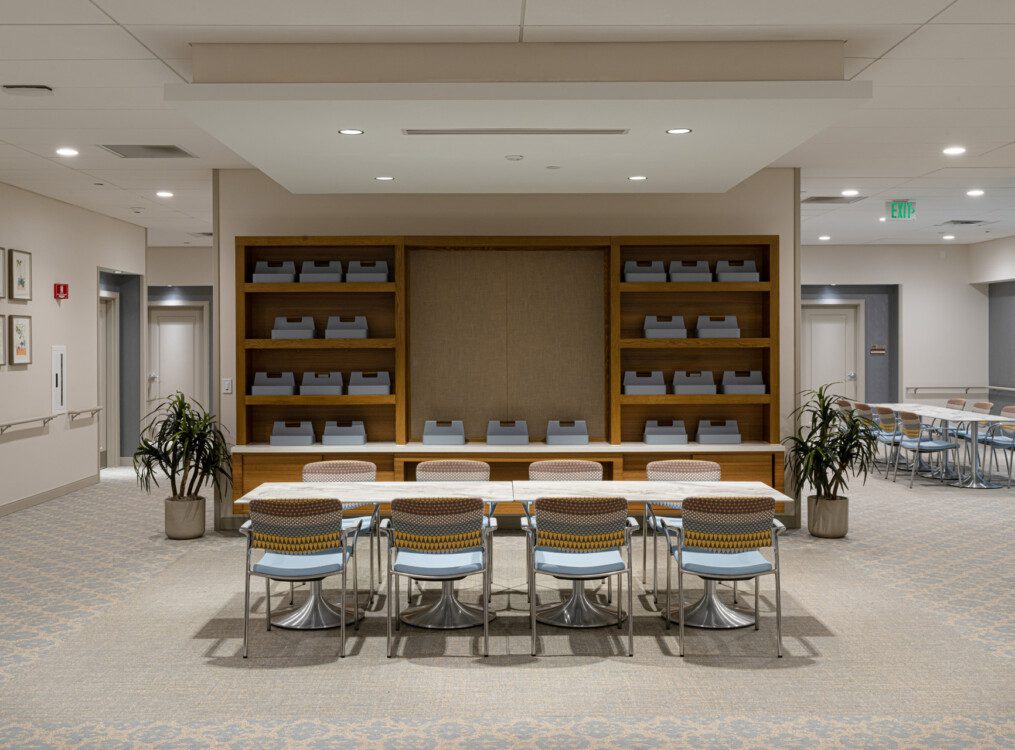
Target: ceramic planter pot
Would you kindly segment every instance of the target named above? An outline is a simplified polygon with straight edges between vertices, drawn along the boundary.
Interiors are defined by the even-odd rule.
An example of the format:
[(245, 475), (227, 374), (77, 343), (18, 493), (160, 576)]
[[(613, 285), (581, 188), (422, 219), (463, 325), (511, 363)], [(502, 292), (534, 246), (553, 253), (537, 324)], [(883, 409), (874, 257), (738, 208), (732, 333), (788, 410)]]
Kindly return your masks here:
[(848, 497), (842, 497), (832, 500), (810, 495), (808, 499), (808, 529), (811, 535), (822, 538), (841, 538), (847, 535), (848, 529)]
[(168, 538), (181, 540), (199, 538), (205, 533), (205, 521), (206, 503), (203, 497), (180, 499), (167, 498), (164, 500), (165, 508), (165, 531)]

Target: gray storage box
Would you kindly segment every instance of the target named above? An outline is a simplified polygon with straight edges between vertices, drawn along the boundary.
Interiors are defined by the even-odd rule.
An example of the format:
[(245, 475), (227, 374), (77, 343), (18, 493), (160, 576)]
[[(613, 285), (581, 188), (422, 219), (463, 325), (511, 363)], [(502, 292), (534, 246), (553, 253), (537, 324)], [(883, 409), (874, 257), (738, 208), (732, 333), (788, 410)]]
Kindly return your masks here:
[(487, 434), (487, 443), (493, 445), (524, 445), (529, 443), (527, 424), (525, 420), (505, 421), (489, 420)]
[(722, 381), (722, 393), (727, 394), (757, 395), (766, 393), (766, 388), (761, 371), (724, 371)]
[(299, 281), (301, 283), (334, 283), (341, 282), (343, 278), (342, 266), (340, 261), (336, 260), (332, 261), (304, 261), (301, 266)]
[(347, 392), (348, 395), (389, 395), (391, 391), (390, 377), (388, 372), (367, 372), (353, 371), (350, 376)]
[(698, 425), (697, 442), (703, 444), (741, 444), (741, 438), (736, 420), (700, 420)]
[(295, 377), (293, 372), (272, 373), (266, 372), (256, 372), (251, 389), (251, 395), (258, 396), (291, 396), (295, 394)]
[(627, 395), (665, 395), (667, 391), (663, 371), (625, 371), (623, 379), (623, 393)]
[(678, 315), (673, 316), (645, 316), (643, 331), (644, 330), (644, 338), (687, 338), (687, 332), (683, 317)]
[(738, 326), (736, 315), (718, 316), (708, 316), (702, 315), (697, 318), (696, 338), (740, 338), (740, 330)]
[(367, 443), (367, 437), (363, 421), (340, 422), (327, 420), (322, 438), (322, 443), (329, 446), (342, 445), (361, 445)]
[(255, 268), (252, 278), (253, 283), (293, 283), (296, 279), (296, 267), (294, 261), (256, 261)]
[(313, 444), (314, 436), (312, 422), (308, 421), (274, 421), (269, 445), (278, 446), (308, 446)]
[(643, 440), (646, 444), (671, 445), (682, 445), (688, 443), (688, 438), (683, 420), (667, 420), (663, 421), (649, 420), (645, 426)]
[(313, 317), (309, 316), (303, 316), (289, 317), (281, 316), (275, 318), (271, 335), (271, 339), (313, 339), (315, 331)]
[(423, 443), (427, 445), (461, 445), (465, 444), (464, 422), (460, 420), (426, 420), (424, 424)]
[(716, 269), (716, 277), (719, 282), (756, 282), (760, 280), (760, 274), (759, 274), (754, 260), (743, 260), (741, 261), (718, 261)]
[(551, 445), (580, 445), (589, 443), (587, 424), (585, 420), (564, 421), (550, 420), (547, 427), (546, 444)]
[(300, 387), (300, 395), (341, 395), (343, 387), (343, 377), (341, 372), (334, 371), (321, 373), (315, 372), (304, 372)]
[(677, 395), (712, 395), (717, 393), (714, 376), (711, 371), (688, 372), (684, 371), (675, 371), (673, 378), (673, 393)]
[(633, 260), (631, 261), (626, 261), (624, 267), (624, 281), (629, 282), (666, 282), (668, 279), (663, 261), (643, 261)]
[(329, 316), (326, 324), (325, 335), (325, 339), (364, 339), (368, 337), (368, 323), (366, 316), (355, 316), (351, 318), (344, 318), (341, 316)]
[(386, 282), (388, 279), (388, 266), (387, 261), (379, 260), (381, 261), (350, 261), (346, 275), (346, 282)]
[(704, 260), (698, 261), (671, 261), (669, 267), (669, 280), (672, 282), (709, 282), (713, 281), (708, 262)]

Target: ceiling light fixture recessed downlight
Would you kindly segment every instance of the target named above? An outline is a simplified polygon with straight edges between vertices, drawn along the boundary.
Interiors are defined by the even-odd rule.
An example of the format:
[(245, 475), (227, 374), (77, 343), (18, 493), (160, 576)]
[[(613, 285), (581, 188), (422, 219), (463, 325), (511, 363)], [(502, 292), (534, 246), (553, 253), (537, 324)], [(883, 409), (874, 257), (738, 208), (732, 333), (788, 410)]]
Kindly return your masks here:
[(860, 191), (856, 189), (845, 189), (840, 192), (843, 197), (853, 197), (858, 196)]
[(510, 154), (505, 156), (505, 159), (509, 161), (520, 161), (524, 159), (524, 155), (518, 154)]
[(628, 177), (628, 180), (633, 181), (643, 181), (647, 180), (647, 176), (641, 175), (634, 175)]
[(819, 242), (820, 241), (828, 241), (832, 238), (828, 235), (822, 235), (818, 237)]
[(966, 191), (966, 195), (970, 197), (982, 197), (986, 192), (982, 189), (971, 189)]
[(56, 149), (56, 154), (62, 157), (74, 157), (79, 154), (78, 150), (71, 147), (61, 147)]
[(958, 145), (952, 145), (954, 146), (949, 146), (943, 149), (942, 153), (946, 155), (952, 156), (956, 156), (964, 154), (966, 152), (966, 148), (962, 146)]
[(156, 192), (157, 197), (164, 198), (171, 198), (175, 195), (173, 192), (166, 190), (161, 190)]
[(392, 176), (378, 176), (374, 178), (375, 180), (385, 182), (390, 181), (394, 181), (395, 178)]
[(666, 131), (667, 134), (688, 134), (692, 132), (692, 130), (688, 128), (673, 128)]
[(947, 241), (949, 240), (953, 240), (955, 239), (955, 235), (948, 234), (942, 236), (942, 239)]
[(338, 130), (339, 134), (349, 136), (357, 135), (361, 135), (365, 132), (363, 130), (350, 128), (347, 128)]
[(887, 220), (887, 218), (883, 216), (879, 218), (879, 222), (886, 222)]

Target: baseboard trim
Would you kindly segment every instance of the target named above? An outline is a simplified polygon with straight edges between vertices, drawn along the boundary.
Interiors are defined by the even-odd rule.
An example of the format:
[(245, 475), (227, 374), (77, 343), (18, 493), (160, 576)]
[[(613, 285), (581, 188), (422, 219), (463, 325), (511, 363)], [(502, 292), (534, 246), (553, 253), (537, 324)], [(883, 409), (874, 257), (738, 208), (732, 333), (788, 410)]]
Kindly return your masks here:
[(98, 474), (25, 498), (9, 503), (0, 506), (0, 517), (47, 502), (47, 501), (61, 497), (74, 491), (98, 484), (100, 479)]

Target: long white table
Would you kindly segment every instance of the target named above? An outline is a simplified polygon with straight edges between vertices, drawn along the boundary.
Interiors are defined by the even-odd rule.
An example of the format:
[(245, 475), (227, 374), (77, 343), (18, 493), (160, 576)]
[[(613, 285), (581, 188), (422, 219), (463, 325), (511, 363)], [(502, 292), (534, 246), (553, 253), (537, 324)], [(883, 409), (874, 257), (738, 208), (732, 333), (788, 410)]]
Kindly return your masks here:
[(1015, 418), (1000, 415), (982, 414), (975, 412), (917, 403), (891, 403), (875, 405), (890, 409), (897, 413), (910, 412), (923, 418), (941, 422), (943, 428), (946, 432), (951, 423), (968, 424), (971, 447), (971, 471), (968, 479), (956, 481), (955, 485), (963, 488), (986, 489), (996, 489), (1004, 485), (989, 482), (983, 475), (978, 450), (979, 429), (980, 423), (1000, 423), (1015, 422)]

